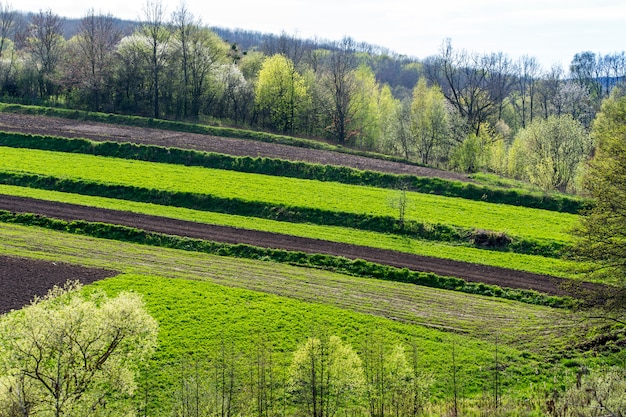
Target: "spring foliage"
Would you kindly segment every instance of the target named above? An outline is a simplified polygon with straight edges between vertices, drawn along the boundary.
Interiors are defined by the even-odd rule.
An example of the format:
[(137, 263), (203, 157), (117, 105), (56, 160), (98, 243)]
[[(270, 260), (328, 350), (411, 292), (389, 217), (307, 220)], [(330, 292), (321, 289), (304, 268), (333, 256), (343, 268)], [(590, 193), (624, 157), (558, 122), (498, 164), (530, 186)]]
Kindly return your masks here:
[(577, 232), (579, 239), (577, 243), (578, 253), (585, 259), (589, 259), (601, 263), (603, 268), (594, 272), (605, 278), (619, 281), (622, 285), (626, 285), (626, 96), (620, 97), (616, 94), (604, 102), (601, 112), (594, 121), (592, 133), (597, 143), (594, 159), (590, 163), (584, 179), (585, 187), (596, 203), (583, 219), (581, 227)]
[(293, 401), (307, 416), (320, 417), (333, 416), (339, 411), (347, 410), (356, 405), (365, 387), (365, 381), (361, 361), (355, 351), (348, 345), (343, 343), (339, 337), (335, 336), (320, 338), (310, 338), (298, 348), (294, 356), (289, 372), (288, 390), (291, 394)]
[(512, 146), (509, 157), (510, 171), (511, 175), (525, 180), (546, 190), (570, 191), (575, 189), (575, 180), (582, 164), (588, 159), (592, 148), (592, 142), (583, 125), (568, 115), (561, 116), (551, 116), (544, 120), (538, 119), (520, 131)]
[(101, 291), (85, 297), (79, 283), (69, 283), (63, 288), (56, 287), (41, 299), (35, 299), (31, 305), (19, 311), (13, 312), (0, 319), (0, 416), (57, 416), (128, 415), (132, 413), (127, 407), (128, 401), (117, 401), (132, 396), (135, 389), (135, 376), (142, 361), (152, 353), (156, 345), (158, 326), (156, 322), (144, 309), (142, 300), (137, 294), (123, 292), (114, 298), (109, 298)]

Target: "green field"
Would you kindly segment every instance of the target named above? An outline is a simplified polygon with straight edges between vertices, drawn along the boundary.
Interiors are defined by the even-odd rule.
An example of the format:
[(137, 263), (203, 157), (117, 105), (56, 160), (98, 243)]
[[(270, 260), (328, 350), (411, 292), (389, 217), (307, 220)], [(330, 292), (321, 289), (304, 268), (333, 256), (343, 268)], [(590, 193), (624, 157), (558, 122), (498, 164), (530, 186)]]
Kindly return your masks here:
[(220, 225), (292, 235), (393, 250), (407, 253), (508, 268), (535, 273), (578, 279), (579, 275), (576, 271), (581, 266), (571, 261), (509, 252), (487, 251), (473, 247), (449, 244), (433, 241), (427, 241), (390, 234), (377, 233), (348, 228), (284, 222), (257, 218), (223, 214), (168, 206), (114, 199), (4, 185), (0, 185), (0, 194), (11, 195), (125, 211), (203, 223)]
[[(501, 360), (508, 365), (502, 375), (504, 391), (514, 398), (523, 398), (529, 390), (529, 383), (550, 385), (569, 373), (559, 360), (594, 323), (581, 327), (579, 317), (570, 312), (484, 297), (395, 283), (377, 281), (265, 262), (240, 260), (188, 252), (142, 246), (70, 235), (36, 228), (2, 224), (0, 250), (4, 254), (38, 258), (117, 270), (125, 274), (95, 284), (112, 293), (129, 289), (143, 294), (150, 311), (160, 323), (159, 349), (145, 376), (166, 386), (177, 384), (168, 370), (185, 358), (210, 356), (224, 338), (235, 344), (239, 350), (249, 352), (259, 336), (264, 334), (285, 365), (296, 345), (321, 327), (339, 335), (359, 350), (365, 336), (376, 329), (390, 342), (415, 343), (419, 347), (422, 371), (433, 374), (432, 397), (441, 399), (449, 397), (450, 346), (455, 343), (464, 387), (464, 395), (473, 399), (490, 386), (489, 366), (493, 358), (495, 334), (499, 336)], [(152, 400), (164, 407), (169, 398), (165, 391)], [(567, 356), (578, 355), (573, 349)]]
[[(303, 180), (167, 164), (162, 164), (53, 152), (0, 147), (0, 156), (3, 162), (2, 171), (47, 175), (64, 178), (73, 178), (102, 183), (179, 192), (188, 192), (213, 195), (219, 197), (286, 205), (293, 207), (306, 207), (339, 212), (388, 216), (397, 216), (397, 212), (392, 203), (400, 197), (398, 191), (309, 180)], [(504, 205), (499, 205), (447, 197), (408, 192), (406, 218), (425, 222), (505, 232), (511, 235), (539, 239), (549, 239), (564, 242), (572, 240), (569, 233), (578, 220), (575, 215)]]
[[(543, 415), (547, 397), (571, 384), (581, 366), (597, 367), (619, 361), (622, 353), (611, 350), (611, 345), (584, 345), (600, 335), (625, 337), (600, 320), (586, 318), (583, 312), (521, 303), (516, 301), (331, 272), (318, 265), (309, 268), (269, 261), (269, 255), (252, 260), (120, 241), (0, 222), (0, 254), (116, 270), (121, 274), (88, 286), (85, 291), (100, 288), (111, 294), (126, 290), (142, 293), (150, 312), (160, 324), (158, 351), (142, 372), (136, 408), (148, 407), (155, 416), (172, 416), (181, 382), (180, 375), (185, 366), (204, 361), (217, 363), (220, 352), (230, 351), (243, 370), (261, 346), (274, 352), (277, 377), (283, 379), (295, 348), (310, 336), (326, 333), (337, 335), (361, 353), (373, 334), (390, 344), (417, 347), (419, 372), (429, 384), (429, 415), (444, 415), (453, 397), (451, 351), (456, 352), (457, 388), (465, 415), (486, 415), (482, 407), (491, 400), (496, 373), (499, 379), (502, 399), (515, 416), (520, 409), (533, 416)], [(192, 193), (298, 210), (317, 210), (324, 215), (342, 213), (398, 218), (397, 202), (403, 196), (402, 191), (336, 183), (80, 154), (0, 147), (0, 173), (28, 174), (83, 181), (87, 184), (115, 185), (175, 193)], [(576, 279), (579, 265), (569, 260), (476, 248), (465, 242), (428, 241), (395, 234), (310, 223), (296, 223), (163, 205), (0, 184), (0, 193), (186, 220), (353, 244)], [(573, 241), (569, 231), (580, 221), (578, 215), (413, 192), (406, 192), (406, 220), (505, 233), (510, 236), (568, 246)], [(494, 366), (496, 349), (499, 365)]]

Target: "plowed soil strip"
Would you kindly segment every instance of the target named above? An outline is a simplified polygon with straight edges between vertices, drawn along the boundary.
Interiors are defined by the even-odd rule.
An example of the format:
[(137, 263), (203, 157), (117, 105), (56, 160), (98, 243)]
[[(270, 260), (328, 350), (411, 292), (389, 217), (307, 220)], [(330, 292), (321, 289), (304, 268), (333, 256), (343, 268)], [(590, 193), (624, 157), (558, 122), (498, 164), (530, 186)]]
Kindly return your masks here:
[(127, 142), (166, 147), (172, 147), (239, 156), (263, 157), (320, 164), (351, 167), (362, 170), (440, 178), (467, 182), (471, 180), (465, 175), (429, 168), (336, 152), (311, 149), (256, 141), (144, 128), (50, 117), (4, 113), (0, 113), (0, 131), (6, 131), (73, 138), (79, 137), (99, 141)]
[(457, 277), (470, 281), (522, 289), (530, 289), (553, 295), (574, 295), (581, 290), (594, 290), (602, 287), (589, 283), (583, 283), (580, 288), (572, 288), (570, 280), (520, 271), (403, 253), (394, 251), (292, 236), (280, 234), (198, 223), (162, 217), (55, 202), (19, 197), (0, 195), (0, 209), (18, 213), (33, 213), (69, 221), (80, 220), (121, 225), (159, 233), (233, 244), (241, 243), (261, 247), (300, 251), (312, 254), (318, 253), (335, 255), (353, 259), (362, 259), (373, 262), (418, 271), (435, 273), (439, 275)]
[(42, 297), (56, 285), (61, 286), (69, 280), (77, 280), (84, 284), (88, 284), (118, 274), (117, 272), (101, 269), (95, 269), (61, 263), (2, 256), (0, 256), (0, 315), (14, 309), (19, 309), (26, 305), (36, 296)]

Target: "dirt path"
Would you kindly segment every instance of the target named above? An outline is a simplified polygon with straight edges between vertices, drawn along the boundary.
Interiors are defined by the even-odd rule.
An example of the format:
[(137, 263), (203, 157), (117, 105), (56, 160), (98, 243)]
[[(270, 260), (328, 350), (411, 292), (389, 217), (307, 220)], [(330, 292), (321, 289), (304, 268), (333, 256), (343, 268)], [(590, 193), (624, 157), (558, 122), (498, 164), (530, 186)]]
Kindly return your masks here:
[[(435, 273), (439, 275), (457, 277), (474, 282), (479, 282), (513, 288), (530, 289), (553, 295), (572, 295), (579, 288), (567, 288), (571, 284), (571, 280), (496, 267), (480, 265), (360, 246), (258, 231), (211, 225), (147, 215), (18, 197), (0, 195), (0, 209), (20, 213), (34, 213), (66, 220), (82, 220), (122, 225), (155, 232), (227, 243), (242, 243), (256, 246), (306, 252), (313, 254), (317, 253), (337, 255), (352, 259), (358, 258), (378, 263), (419, 271)], [(597, 285), (586, 283), (581, 288), (587, 290), (598, 289)]]
[(466, 175), (445, 171), (341, 153), (247, 140), (135, 127), (40, 116), (0, 113), (0, 131), (8, 131), (44, 135), (87, 138), (97, 141), (129, 142), (150, 145), (181, 148), (239, 156), (264, 157), (321, 164), (350, 167), (365, 170), (397, 174), (408, 174), (427, 177), (435, 177), (466, 182), (470, 180)]
[(117, 272), (100, 269), (95, 269), (55, 262), (0, 256), (0, 315), (14, 309), (18, 309), (30, 303), (34, 296), (42, 297), (56, 285), (61, 286), (68, 280), (78, 280), (85, 285), (118, 274)]

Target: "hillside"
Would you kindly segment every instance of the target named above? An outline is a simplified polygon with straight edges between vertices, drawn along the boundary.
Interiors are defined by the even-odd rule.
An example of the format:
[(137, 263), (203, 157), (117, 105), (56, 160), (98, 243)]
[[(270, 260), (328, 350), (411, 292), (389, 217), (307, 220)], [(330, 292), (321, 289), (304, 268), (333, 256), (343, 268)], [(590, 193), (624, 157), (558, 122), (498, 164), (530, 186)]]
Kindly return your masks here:
[[(571, 308), (585, 291), (611, 288), (581, 281), (572, 262), (566, 259), (570, 230), (578, 215), (524, 206), (358, 184), (300, 178), (191, 165), (173, 157), (168, 163), (134, 158), (124, 153), (96, 155), (71, 148), (78, 139), (156, 146), (147, 150), (155, 153), (165, 146), (173, 156), (180, 149), (356, 168), (373, 177), (374, 172), (469, 182), (467, 177), (375, 157), (257, 141), (53, 117), (0, 113), (0, 131), (42, 135), (33, 142), (60, 144), (56, 150), (37, 149), (25, 135), (24, 146), (0, 146), (0, 265), (4, 270), (0, 313), (17, 307), (65, 277), (84, 281), (113, 294), (128, 288), (142, 294), (161, 327), (158, 351), (143, 371), (141, 385), (151, 396), (136, 408), (150, 407), (156, 415), (169, 415), (178, 403), (178, 372), (190, 358), (207, 358), (213, 367), (224, 344), (241, 353), (237, 372), (248, 372), (243, 364), (262, 336), (274, 351), (283, 376), (298, 344), (322, 328), (347, 340), (361, 354), (374, 329), (390, 342), (419, 347), (419, 372), (432, 377), (423, 411), (425, 415), (437, 415), (449, 408), (455, 391), (451, 388), (450, 351), (458, 348), (452, 367), (461, 369), (463, 409), (473, 412), (491, 407), (494, 371), (509, 409), (518, 411), (528, 403), (540, 414), (545, 408), (545, 396), (569, 385), (578, 366), (598, 366), (615, 360), (610, 346), (623, 344), (625, 335), (595, 319), (580, 325), (583, 315)], [(499, 352), (503, 367), (493, 368), (493, 351)], [(397, 198), (403, 198), (406, 210), (398, 218)], [(248, 387), (242, 375), (240, 396), (243, 403)], [(532, 193), (519, 193), (517, 200), (533, 200)]]
[(96, 141), (112, 141), (171, 147), (239, 156), (262, 157), (348, 167), (368, 171), (375, 171), (396, 174), (406, 174), (463, 181), (470, 181), (467, 175), (410, 164), (344, 153), (264, 142), (189, 133), (178, 132), (77, 120), (46, 117), (44, 124), (38, 116), (0, 112), (0, 130), (3, 131), (56, 136), (86, 138)]

